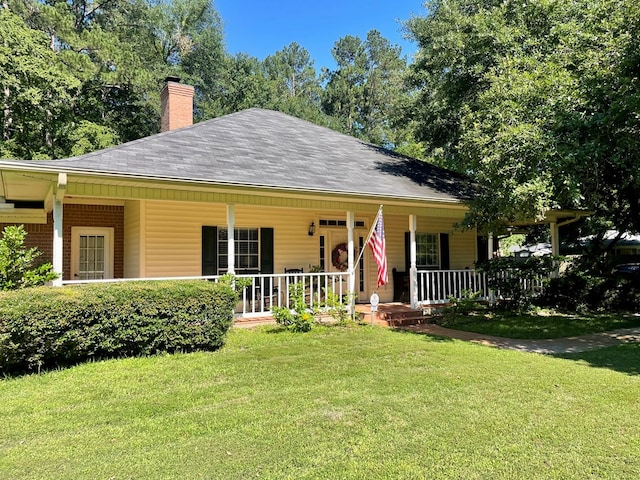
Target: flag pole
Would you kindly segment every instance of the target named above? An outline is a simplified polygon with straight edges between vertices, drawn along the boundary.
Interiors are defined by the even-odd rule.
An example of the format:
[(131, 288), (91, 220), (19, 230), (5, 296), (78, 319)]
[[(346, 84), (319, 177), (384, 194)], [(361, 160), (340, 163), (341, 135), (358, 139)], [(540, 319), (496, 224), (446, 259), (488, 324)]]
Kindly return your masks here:
[[(382, 212), (383, 206), (384, 205), (380, 205), (380, 206), (370, 230), (367, 238), (363, 245), (363, 246), (359, 254), (358, 258), (354, 263), (353, 269), (355, 270), (362, 257), (365, 250), (372, 236), (376, 226), (377, 220)], [(377, 292), (377, 287), (376, 290)]]

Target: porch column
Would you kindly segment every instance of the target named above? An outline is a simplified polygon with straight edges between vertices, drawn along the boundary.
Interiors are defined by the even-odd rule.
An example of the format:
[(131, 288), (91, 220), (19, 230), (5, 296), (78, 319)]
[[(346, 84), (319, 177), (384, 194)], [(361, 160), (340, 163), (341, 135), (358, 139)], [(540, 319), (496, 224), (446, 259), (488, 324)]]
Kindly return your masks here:
[(417, 274), (416, 255), (417, 257), (416, 248), (416, 240), (417, 216), (413, 214), (409, 216), (410, 248), (410, 260), (409, 283), (411, 306), (413, 309), (417, 309), (418, 305), (418, 289)]
[(66, 173), (59, 173), (57, 183), (53, 197), (53, 256), (52, 261), (53, 269), (59, 276), (51, 283), (55, 286), (62, 286), (63, 274), (63, 200), (67, 184), (67, 177)]
[(227, 261), (228, 267), (227, 272), (235, 275), (235, 243), (234, 236), (235, 214), (235, 204), (227, 204), (227, 214), (228, 248)]
[[(553, 257), (558, 257), (560, 253), (559, 236), (559, 228), (557, 222), (551, 222), (550, 227), (552, 254)], [(551, 277), (556, 279), (559, 275), (559, 266), (556, 260), (554, 258), (553, 262), (554, 262), (552, 271), (551, 272)]]
[(348, 270), (349, 274), (348, 287), (348, 292), (350, 296), (349, 303), (352, 313), (354, 310), (353, 306), (355, 302), (355, 286), (356, 282), (355, 275), (355, 268), (354, 261), (355, 263), (354, 246), (354, 234), (355, 212), (351, 211), (348, 211), (346, 217), (347, 224), (348, 242), (347, 244), (348, 248)]
[(488, 252), (488, 260), (494, 259), (493, 258), (494, 254), (494, 239), (493, 234), (491, 231), (488, 235), (488, 243), (487, 241), (488, 247), (487, 246)]

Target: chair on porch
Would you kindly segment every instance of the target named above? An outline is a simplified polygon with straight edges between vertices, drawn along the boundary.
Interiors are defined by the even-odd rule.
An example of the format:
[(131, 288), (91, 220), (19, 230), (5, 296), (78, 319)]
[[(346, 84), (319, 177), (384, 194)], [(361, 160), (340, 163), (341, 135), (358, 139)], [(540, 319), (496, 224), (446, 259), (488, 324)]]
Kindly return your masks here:
[(277, 305), (279, 292), (277, 284), (273, 286), (272, 279), (267, 277), (258, 279), (256, 287), (256, 296), (255, 301), (259, 303), (253, 308), (260, 311), (268, 311), (273, 306)]

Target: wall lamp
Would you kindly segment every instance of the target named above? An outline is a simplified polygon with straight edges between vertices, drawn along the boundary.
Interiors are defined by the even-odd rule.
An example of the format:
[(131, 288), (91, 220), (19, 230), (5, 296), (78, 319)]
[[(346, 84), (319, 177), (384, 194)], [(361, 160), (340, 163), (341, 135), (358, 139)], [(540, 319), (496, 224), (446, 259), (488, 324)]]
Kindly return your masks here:
[(308, 234), (309, 236), (313, 236), (315, 233), (315, 228), (316, 230), (315, 223), (312, 221), (310, 225), (309, 224)]

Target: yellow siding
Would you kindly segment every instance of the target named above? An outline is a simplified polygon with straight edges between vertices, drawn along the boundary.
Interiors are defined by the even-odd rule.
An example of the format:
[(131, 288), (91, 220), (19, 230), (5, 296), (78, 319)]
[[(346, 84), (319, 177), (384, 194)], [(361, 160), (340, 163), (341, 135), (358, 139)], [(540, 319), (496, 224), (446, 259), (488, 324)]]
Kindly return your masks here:
[[(141, 210), (144, 223), (143, 243), (144, 271), (146, 277), (183, 276), (201, 275), (201, 227), (205, 225), (224, 227), (227, 223), (226, 205), (164, 201), (144, 201), (145, 208)], [(336, 244), (346, 240), (346, 228), (320, 228), (319, 218), (346, 220), (346, 212), (342, 211), (302, 209), (290, 209), (235, 205), (235, 226), (251, 228), (269, 227), (274, 229), (274, 273), (282, 273), (285, 268), (303, 268), (306, 273), (312, 266), (320, 264), (319, 251), (319, 236), (323, 234), (327, 240), (325, 246), (328, 258)], [(453, 226), (460, 218), (429, 217), (419, 216), (417, 231), (421, 233), (450, 233), (451, 268), (472, 268), (476, 253), (475, 232), (455, 232)], [(405, 270), (404, 233), (409, 231), (409, 215), (385, 213), (385, 227), (389, 273), (394, 267), (401, 271)], [(367, 299), (376, 283), (377, 269), (368, 247), (364, 254), (366, 285), (370, 288), (364, 293)], [(356, 212), (355, 220), (365, 220), (366, 227), (355, 230), (356, 248), (359, 236), (366, 238), (375, 216), (374, 213)], [(393, 297), (393, 286), (389, 285), (381, 288), (379, 294), (382, 301), (390, 301)], [(309, 224), (313, 221), (316, 226), (316, 236), (308, 236)], [(329, 257), (326, 262), (327, 269), (331, 269), (331, 262)], [(131, 250), (130, 258), (135, 259), (135, 250)], [(135, 238), (133, 226), (131, 229), (131, 237)]]
[(138, 278), (141, 276), (140, 265), (140, 250), (141, 234), (140, 201), (126, 201), (124, 208), (124, 274), (125, 278)]

